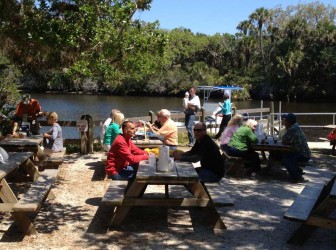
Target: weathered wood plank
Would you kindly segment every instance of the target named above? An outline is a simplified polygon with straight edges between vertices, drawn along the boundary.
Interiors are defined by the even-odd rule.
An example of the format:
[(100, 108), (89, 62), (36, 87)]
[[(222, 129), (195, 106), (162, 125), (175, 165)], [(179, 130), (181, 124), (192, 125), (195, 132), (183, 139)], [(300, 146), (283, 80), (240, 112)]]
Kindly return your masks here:
[(321, 181), (322, 182), (314, 183), (308, 183), (289, 208), (287, 212), (285, 213), (284, 218), (300, 222), (306, 222), (309, 217), (315, 205), (325, 186), (325, 183)]
[(234, 205), (234, 201), (226, 192), (225, 186), (220, 182), (218, 183), (204, 183), (205, 188), (209, 195), (211, 199), (215, 206), (232, 206)]
[(179, 180), (189, 180), (194, 182), (198, 180), (198, 175), (193, 166), (192, 163), (189, 162), (175, 161), (176, 169), (178, 174)]
[(40, 209), (42, 203), (47, 197), (48, 194), (51, 188), (51, 186), (54, 182), (58, 174), (58, 169), (48, 169), (41, 172), (41, 173), (39, 177), (32, 185), (29, 189), (23, 196), (16, 204), (13, 208), (13, 211), (36, 212)]
[(205, 198), (124, 198), (123, 203), (123, 205), (128, 206), (143, 206), (174, 207), (205, 207), (210, 206), (212, 205), (209, 199)]
[(124, 197), (124, 193), (126, 188), (128, 184), (128, 181), (120, 181), (112, 180), (101, 202), (104, 204), (110, 205), (117, 206), (121, 205)]
[(10, 154), (9, 157), (8, 161), (4, 163), (1, 163), (0, 172), (0, 179), (4, 177), (8, 174), (13, 171), (25, 162), (28, 158), (32, 156), (34, 154), (31, 152), (15, 152), (17, 153)]

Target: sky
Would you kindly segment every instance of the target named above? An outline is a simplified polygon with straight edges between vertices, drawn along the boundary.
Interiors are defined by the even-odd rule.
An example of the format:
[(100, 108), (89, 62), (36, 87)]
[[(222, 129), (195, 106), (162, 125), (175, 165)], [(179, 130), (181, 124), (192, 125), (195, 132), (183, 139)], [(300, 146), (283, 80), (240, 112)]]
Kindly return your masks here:
[[(237, 32), (236, 28), (239, 23), (244, 20), (247, 20), (250, 14), (258, 8), (263, 7), (268, 9), (278, 7), (285, 8), (290, 5), (305, 4), (317, 1), (301, 0), (153, 0), (150, 11), (139, 12), (135, 14), (135, 18), (148, 22), (153, 22), (157, 20), (160, 22), (160, 28), (170, 30), (176, 28), (182, 27), (190, 29), (194, 33), (203, 33), (209, 35), (213, 35), (217, 33), (227, 33), (234, 34)], [(319, 2), (332, 5), (336, 7), (336, 0), (320, 0)]]

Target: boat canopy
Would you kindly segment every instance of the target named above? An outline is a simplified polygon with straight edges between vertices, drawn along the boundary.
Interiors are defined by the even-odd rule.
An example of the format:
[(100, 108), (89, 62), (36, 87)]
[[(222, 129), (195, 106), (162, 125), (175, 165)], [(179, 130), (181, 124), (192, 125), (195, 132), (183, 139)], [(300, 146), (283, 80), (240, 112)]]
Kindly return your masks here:
[(198, 86), (197, 89), (203, 91), (204, 91), (204, 102), (207, 102), (209, 98), (211, 93), (217, 91), (223, 91), (223, 94), (226, 93), (230, 96), (230, 100), (231, 98), (231, 92), (237, 90), (243, 90), (243, 87), (236, 86), (232, 86), (226, 85), (228, 86)]

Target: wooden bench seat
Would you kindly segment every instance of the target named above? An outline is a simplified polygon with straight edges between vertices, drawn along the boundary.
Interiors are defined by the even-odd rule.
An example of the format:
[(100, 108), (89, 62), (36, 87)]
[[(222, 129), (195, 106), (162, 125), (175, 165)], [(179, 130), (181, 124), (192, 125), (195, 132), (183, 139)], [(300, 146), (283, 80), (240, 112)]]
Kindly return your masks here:
[(336, 222), (334, 218), (330, 218), (329, 216), (332, 212), (336, 210), (336, 188), (335, 177), (334, 177), (327, 183), (323, 180), (319, 180), (318, 182), (312, 183), (307, 184), (305, 187), (292, 204), (284, 216), (285, 219), (302, 223), (298, 230), (296, 231), (288, 241), (288, 243), (303, 244), (309, 237), (314, 231), (318, 227), (336, 229)]
[(225, 186), (226, 185), (222, 179), (220, 182), (210, 183), (203, 183), (203, 185), (207, 193), (210, 195), (211, 199), (215, 206), (221, 206), (219, 207), (228, 206), (233, 206), (234, 204), (234, 200), (225, 192), (227, 192)]
[(36, 181), (32, 183), (31, 187), (28, 190), (18, 202), (14, 205), (13, 210), (14, 211), (34, 212), (38, 212), (43, 202), (48, 196), (51, 189), (52, 184), (54, 183), (57, 177), (58, 173), (58, 169), (47, 169), (40, 173), (40, 175)]
[(58, 174), (58, 169), (47, 169), (42, 172), (37, 180), (33, 182), (31, 186), (28, 190), (16, 204), (12, 208), (12, 214), (14, 221), (19, 227), (23, 234), (25, 235), (38, 234), (32, 222), (41, 208), (43, 202), (47, 199), (51, 199), (55, 197), (51, 190), (52, 185), (56, 179)]
[(317, 183), (308, 183), (299, 195), (292, 204), (285, 214), (284, 217), (286, 219), (299, 222), (303, 222), (307, 221), (308, 218), (316, 204), (325, 186), (325, 182), (321, 182)]
[(51, 167), (59, 167), (57, 166), (62, 165), (64, 156), (66, 152), (66, 147), (63, 147), (62, 151), (58, 152), (54, 152), (50, 153), (49, 150), (46, 154), (48, 155), (48, 158), (39, 164), (41, 166), (46, 167), (44, 168)]
[(222, 155), (223, 159), (226, 159), (225, 163), (226, 167), (225, 171), (225, 175), (228, 175), (234, 177), (239, 177), (243, 175), (243, 162), (244, 162), (243, 158), (239, 157), (229, 156), (224, 150)]
[(101, 202), (104, 204), (108, 205), (119, 206), (121, 205), (124, 197), (124, 193), (128, 184), (128, 181), (122, 181), (112, 180)]

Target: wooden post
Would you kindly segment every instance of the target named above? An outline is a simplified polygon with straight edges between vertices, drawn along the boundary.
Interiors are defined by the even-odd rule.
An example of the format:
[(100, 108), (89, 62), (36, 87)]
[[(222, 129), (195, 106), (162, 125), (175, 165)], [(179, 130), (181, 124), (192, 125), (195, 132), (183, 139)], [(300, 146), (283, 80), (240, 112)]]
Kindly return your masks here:
[(86, 132), (82, 131), (81, 132), (81, 154), (84, 154), (93, 153), (93, 140), (94, 142), (93, 135), (93, 124), (92, 117), (89, 115), (82, 115), (81, 118), (81, 120), (87, 120), (88, 124), (88, 129)]
[(232, 114), (235, 115), (237, 111), (237, 109), (238, 108), (234, 107), (232, 109)]
[(155, 115), (153, 111), (149, 111), (150, 121), (152, 124), (154, 123), (156, 119), (155, 120)]
[[(260, 119), (264, 118), (263, 117), (263, 115), (262, 110), (260, 113)], [(261, 110), (263, 109), (263, 100), (261, 100)]]
[(271, 129), (270, 134), (272, 137), (274, 134), (274, 103), (273, 101), (269, 104), (271, 105), (270, 109), (271, 115), (270, 125)]
[(201, 117), (201, 122), (205, 123), (206, 110), (202, 107), (201, 110), (201, 114), (202, 112)]

